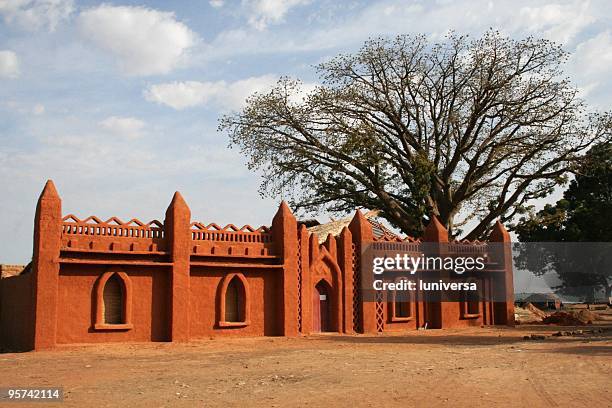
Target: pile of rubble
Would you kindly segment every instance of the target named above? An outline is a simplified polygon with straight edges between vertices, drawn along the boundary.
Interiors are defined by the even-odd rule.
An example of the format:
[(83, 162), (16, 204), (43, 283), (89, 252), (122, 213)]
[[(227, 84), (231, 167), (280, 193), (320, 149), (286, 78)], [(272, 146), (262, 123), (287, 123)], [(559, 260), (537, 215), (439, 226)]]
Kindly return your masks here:
[(578, 311), (558, 311), (550, 315), (543, 318), (542, 322), (546, 324), (554, 324), (564, 326), (579, 326), (591, 324), (600, 317), (595, 313), (588, 310), (580, 310)]
[(515, 307), (515, 322), (518, 324), (528, 324), (541, 323), (546, 316), (547, 318), (547, 314), (530, 303), (528, 303), (523, 307)]
[(583, 335), (598, 334), (603, 333), (605, 332), (605, 328), (595, 328), (597, 329), (589, 330), (583, 330), (563, 331), (559, 331), (555, 333), (551, 335), (557, 337), (566, 336), (578, 336)]
[[(597, 336), (601, 334), (606, 332), (607, 328), (597, 328), (590, 330), (581, 330), (563, 331), (559, 331), (554, 333), (550, 335), (551, 337), (574, 336)], [(523, 336), (523, 340), (544, 340), (548, 337), (543, 334), (531, 334)]]
[(548, 314), (536, 307), (530, 303), (528, 303), (523, 307), (515, 307), (515, 320), (516, 324), (537, 324), (541, 323), (546, 324), (553, 324), (563, 326), (581, 326), (593, 324), (594, 321), (599, 320), (604, 320), (600, 315), (590, 310), (582, 309), (578, 310), (558, 311), (551, 314)]

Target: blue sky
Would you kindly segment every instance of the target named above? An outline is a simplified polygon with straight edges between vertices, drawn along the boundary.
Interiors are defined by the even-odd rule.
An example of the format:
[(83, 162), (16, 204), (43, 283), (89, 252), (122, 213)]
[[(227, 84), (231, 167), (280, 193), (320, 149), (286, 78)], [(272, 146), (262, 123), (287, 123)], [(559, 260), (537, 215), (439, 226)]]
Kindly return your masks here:
[(250, 172), (238, 152), (227, 148), (227, 137), (215, 131), (220, 114), (239, 109), (249, 93), (268, 88), (281, 75), (299, 77), (309, 88), (317, 83), (313, 65), (339, 53), (355, 51), (369, 36), (422, 32), (437, 41), (450, 29), (476, 37), (491, 26), (514, 38), (532, 35), (560, 42), (573, 54), (565, 70), (589, 103), (600, 109), (610, 109), (612, 98), (612, 1), (480, 1), (476, 0), (402, 1), (255, 0), (247, 1), (200, 0), (175, 2), (83, 2), (67, 0), (0, 0), (0, 229), (0, 263), (24, 263), (31, 255), (33, 217), (37, 197), (47, 178), (54, 180), (62, 197), (64, 214), (73, 213), (80, 217), (89, 216), (152, 219), (161, 219), (174, 191), (181, 190), (192, 210), (193, 219), (205, 222), (268, 225), (279, 201), (258, 196), (259, 176)]

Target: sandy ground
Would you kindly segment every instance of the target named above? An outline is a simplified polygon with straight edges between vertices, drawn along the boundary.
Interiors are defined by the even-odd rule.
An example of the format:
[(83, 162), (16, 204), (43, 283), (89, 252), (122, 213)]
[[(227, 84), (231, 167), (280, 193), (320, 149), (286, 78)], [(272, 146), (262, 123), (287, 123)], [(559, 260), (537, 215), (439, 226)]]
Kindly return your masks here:
[[(612, 407), (612, 326), (601, 334), (561, 337), (548, 337), (560, 328), (548, 326), (522, 326), (515, 328), (477, 328), (464, 330), (420, 331), (397, 335), (365, 336), (320, 335), (294, 339), (280, 338), (214, 339), (184, 344), (153, 343), (143, 344), (64, 346), (55, 351), (0, 354), (0, 386), (64, 386), (65, 398), (64, 403), (0, 403), (4, 406), (116, 407), (301, 406), (367, 407), (408, 406), (489, 407), (503, 406), (522, 407)], [(546, 340), (523, 340), (523, 336), (532, 333), (547, 334)]]

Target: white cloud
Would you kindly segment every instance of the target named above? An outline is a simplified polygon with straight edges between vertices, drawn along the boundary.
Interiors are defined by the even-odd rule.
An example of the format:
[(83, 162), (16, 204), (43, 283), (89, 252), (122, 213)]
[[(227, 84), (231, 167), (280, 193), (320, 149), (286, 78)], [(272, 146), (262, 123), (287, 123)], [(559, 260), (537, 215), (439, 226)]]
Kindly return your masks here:
[(24, 29), (33, 31), (43, 28), (54, 31), (59, 23), (69, 17), (74, 9), (74, 4), (73, 0), (0, 0), (0, 13), (3, 17), (4, 21), (9, 24), (15, 24)]
[(578, 45), (575, 52), (572, 56), (572, 62), (577, 75), (587, 77), (602, 77), (600, 78), (609, 77), (610, 71), (612, 64), (612, 35), (610, 29), (599, 34), (598, 35), (583, 42)]
[(537, 33), (547, 38), (560, 43), (566, 44), (570, 41), (583, 29), (596, 20), (592, 12), (589, 1), (575, 1), (568, 4), (547, 4), (537, 7), (526, 6), (521, 8), (518, 14), (517, 25), (524, 27), (528, 32)]
[[(383, 0), (361, 7), (341, 6), (330, 14), (315, 11), (307, 16), (310, 28), (297, 30), (284, 26), (280, 29), (254, 31), (247, 28), (230, 28), (220, 33), (207, 45), (206, 56), (208, 60), (230, 58), (237, 55), (272, 53), (289, 53), (319, 51), (357, 46), (374, 35), (390, 36), (407, 33), (425, 33), (434, 41), (441, 40), (451, 29), (461, 34), (470, 34), (477, 37), (491, 27), (498, 29), (504, 34), (517, 38), (533, 35), (564, 43), (571, 48), (575, 45), (576, 40), (582, 37), (587, 29), (597, 23), (606, 24), (609, 6), (608, 1), (577, 1), (554, 2), (547, 0), (516, 0), (512, 2), (497, 2), (485, 0), (426, 1), (410, 0)], [(256, 0), (243, 5), (252, 11), (250, 20), (253, 25), (263, 27), (277, 19), (283, 21), (282, 13), (266, 13), (258, 10)]]
[(28, 101), (20, 101), (8, 99), (8, 100), (3, 101), (2, 105), (14, 112), (29, 118), (33, 115), (36, 116), (40, 116), (46, 113), (46, 106), (40, 103), (32, 103)]
[(211, 7), (216, 8), (220, 8), (224, 6), (224, 0), (210, 0), (209, 3)]
[(244, 0), (243, 4), (247, 9), (250, 14), (249, 21), (250, 25), (259, 30), (264, 30), (268, 25), (278, 23), (283, 21), (285, 16), (291, 8), (307, 4), (311, 1), (309, 0)]
[(581, 98), (588, 98), (590, 103), (606, 110), (610, 108), (610, 98), (609, 96), (612, 91), (612, 83), (610, 80), (610, 66), (612, 66), (612, 31), (606, 30), (593, 37), (588, 39), (577, 45), (576, 49), (569, 60), (568, 71), (579, 88)]
[(19, 61), (17, 56), (14, 51), (6, 50), (0, 50), (0, 77), (9, 78), (15, 78), (19, 76)]
[(143, 75), (164, 74), (169, 72), (186, 60), (188, 49), (195, 44), (199, 37), (184, 24), (176, 20), (174, 13), (160, 11), (143, 7), (115, 6), (103, 5), (83, 11), (79, 17), (80, 31), (96, 45), (112, 54), (116, 57), (123, 72), (129, 75)]
[(175, 82), (153, 85), (148, 87), (144, 92), (145, 99), (148, 101), (166, 105), (178, 110), (207, 103), (211, 96), (219, 93), (225, 85), (224, 81), (216, 82), (183, 81), (185, 82)]
[(40, 104), (36, 104), (32, 109), (32, 113), (33, 113), (36, 115), (41, 115), (45, 113), (46, 109), (44, 105)]
[(146, 100), (169, 106), (178, 110), (196, 106), (210, 105), (224, 109), (240, 109), (244, 104), (247, 97), (253, 93), (265, 91), (271, 88), (277, 81), (278, 77), (274, 75), (262, 75), (264, 76), (253, 77), (229, 83), (225, 81), (208, 82), (190, 81), (158, 84), (149, 86), (143, 93)]
[(136, 139), (142, 137), (145, 126), (145, 122), (133, 117), (123, 117), (111, 116), (100, 122), (99, 121), (100, 126), (114, 135), (128, 139)]

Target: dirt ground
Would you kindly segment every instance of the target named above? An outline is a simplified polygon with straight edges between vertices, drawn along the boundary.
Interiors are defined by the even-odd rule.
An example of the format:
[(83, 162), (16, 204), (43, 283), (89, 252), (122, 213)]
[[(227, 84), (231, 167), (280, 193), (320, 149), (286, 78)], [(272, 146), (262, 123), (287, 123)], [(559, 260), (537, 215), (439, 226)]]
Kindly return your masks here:
[[(0, 387), (17, 386), (63, 386), (65, 395), (64, 403), (6, 403), (2, 406), (119, 407), (188, 407), (297, 406), (372, 407), (403, 406), (494, 407), (498, 406), (527, 407), (612, 407), (612, 327), (607, 326), (603, 333), (557, 337), (549, 336), (557, 330), (588, 330), (589, 327), (520, 326), (516, 328), (482, 328), (437, 331), (433, 330), (396, 335), (362, 336), (319, 335), (302, 338), (284, 338), (214, 339), (183, 344), (154, 343), (142, 344), (64, 346), (55, 351), (0, 354)], [(545, 340), (523, 340), (523, 335), (546, 334)]]

